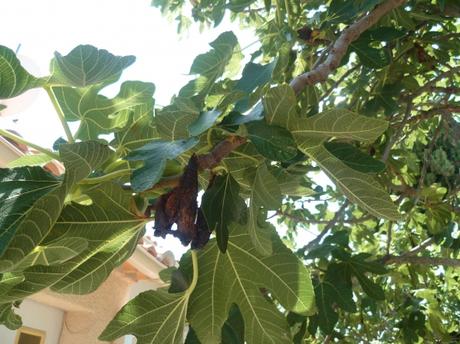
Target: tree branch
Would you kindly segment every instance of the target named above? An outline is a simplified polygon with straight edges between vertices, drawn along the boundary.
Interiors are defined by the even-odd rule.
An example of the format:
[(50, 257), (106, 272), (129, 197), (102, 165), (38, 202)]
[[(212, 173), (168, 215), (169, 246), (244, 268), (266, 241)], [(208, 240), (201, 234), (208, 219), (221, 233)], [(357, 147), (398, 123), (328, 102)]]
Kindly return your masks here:
[(414, 247), (408, 252), (402, 255), (406, 257), (409, 256), (414, 256), (419, 252), (423, 250), (435, 242), (433, 237), (427, 239), (420, 244)]
[(396, 142), (398, 138), (402, 134), (404, 127), (409, 119), (410, 117), (413, 106), (412, 99), (407, 103), (407, 105), (404, 117), (396, 131), (393, 136), (390, 137), (382, 155), (381, 161), (386, 162), (389, 157), (391, 149)]
[[(215, 167), (227, 156), (234, 150), (243, 144), (247, 142), (247, 139), (244, 137), (233, 135), (228, 137), (224, 140), (218, 143), (209, 153), (197, 156), (198, 169), (201, 170), (211, 169)], [(143, 193), (147, 193), (151, 191), (168, 188), (173, 188), (177, 186), (181, 177), (182, 176), (173, 176), (175, 177), (165, 178), (159, 182), (149, 189), (142, 192)]]
[(216, 145), (211, 152), (197, 157), (198, 165), (200, 170), (211, 169), (217, 166), (221, 161), (224, 158), (234, 150), (243, 144), (247, 142), (246, 138), (239, 136), (230, 136)]
[(309, 243), (299, 250), (304, 252), (309, 250), (317, 245), (332, 227), (337, 223), (339, 219), (343, 214), (349, 203), (347, 199), (335, 214), (333, 218), (329, 221), (323, 229), (315, 239), (309, 242)]
[(460, 106), (448, 105), (444, 105), (446, 106), (434, 107), (428, 110), (422, 111), (421, 110), (419, 115), (410, 117), (404, 122), (398, 122), (391, 125), (393, 127), (399, 127), (402, 125), (410, 124), (412, 125), (417, 124), (421, 121), (429, 119), (435, 117), (436, 115), (440, 115), (454, 113), (460, 113)]
[(411, 256), (396, 256), (388, 255), (383, 258), (384, 264), (395, 264), (399, 265), (404, 264), (429, 265), (438, 265), (450, 267), (460, 267), (460, 259), (448, 258), (425, 257)]
[(379, 5), (372, 11), (344, 30), (337, 40), (335, 42), (326, 60), (315, 68), (308, 72), (300, 75), (293, 79), (290, 84), (296, 94), (301, 93), (308, 85), (312, 85), (326, 80), (329, 74), (338, 67), (350, 44), (354, 41), (358, 39), (360, 35), (379, 21), (387, 13), (403, 4), (405, 0), (387, 0), (387, 1)]
[[(287, 213), (280, 210), (278, 210), (275, 214), (274, 216), (280, 216), (285, 217), (294, 221), (298, 223), (309, 224), (328, 224), (332, 221), (328, 220), (321, 220), (302, 218), (302, 217)], [(373, 217), (369, 215), (366, 215), (359, 218), (355, 218), (348, 220), (341, 221), (341, 223), (352, 224), (356, 224), (364, 222), (369, 220)]]

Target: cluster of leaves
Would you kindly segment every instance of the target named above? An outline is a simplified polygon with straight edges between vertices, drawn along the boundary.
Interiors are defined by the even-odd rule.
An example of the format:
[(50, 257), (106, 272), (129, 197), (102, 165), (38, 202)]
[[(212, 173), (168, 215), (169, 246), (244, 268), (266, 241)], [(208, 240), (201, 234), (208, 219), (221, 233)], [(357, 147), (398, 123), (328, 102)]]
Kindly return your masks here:
[[(314, 67), (333, 51), (330, 47), (342, 30), (381, 3), (377, 0), (315, 1), (295, 1), (209, 0), (192, 3), (192, 17), (205, 25), (218, 25), (229, 10), (232, 19), (254, 29), (261, 45), (242, 68), (243, 53), (233, 32), (223, 32), (210, 44), (211, 50), (194, 58), (189, 74), (197, 76), (182, 88), (167, 107), (154, 108), (154, 84), (135, 81), (124, 81), (117, 96), (107, 99), (100, 91), (119, 80), (122, 71), (134, 62), (134, 56), (117, 56), (91, 46), (78, 46), (67, 55), (55, 54), (48, 77), (38, 79), (27, 72), (10, 49), (0, 46), (0, 98), (12, 98), (38, 86), (47, 90), (68, 137), (57, 140), (53, 151), (42, 149), (41, 156), (21, 158), (0, 173), (0, 323), (15, 329), (21, 324), (14, 310), (21, 300), (45, 288), (62, 293), (84, 294), (95, 290), (115, 268), (129, 258), (148, 222), (155, 219), (155, 235), (173, 234), (196, 249), (181, 259), (179, 267), (162, 274), (170, 289), (144, 292), (126, 304), (101, 335), (101, 339), (110, 341), (126, 334), (134, 334), (140, 343), (182, 343), (185, 324), (190, 325), (186, 343), (294, 343), (331, 341), (350, 342), (379, 340), (383, 342), (455, 341), (459, 334), (458, 273), (450, 267), (434, 270), (425, 265), (400, 265), (398, 261), (424, 249), (425, 258), (436, 255), (458, 262), (459, 185), (458, 180), (458, 91), (460, 86), (458, 5), (453, 1), (410, 1), (407, 6), (395, 8), (350, 45), (337, 70), (320, 86), (310, 85), (297, 96), (287, 82)], [(154, 5), (177, 18), (182, 29), (187, 24), (184, 1), (153, 1)], [(54, 158), (65, 165), (64, 176), (52, 176), (40, 166)], [(318, 228), (320, 235), (309, 243), (298, 242), (299, 233)], [(322, 171), (337, 187), (321, 185), (316, 172)], [(287, 231), (282, 239), (274, 227), (275, 221)], [(78, 122), (78, 129), (72, 134), (66, 122)], [(224, 143), (233, 143), (232, 149), (222, 150)], [(395, 204), (387, 189), (399, 197)], [(386, 261), (397, 265), (385, 268)], [(203, 191), (199, 208), (197, 197)]]

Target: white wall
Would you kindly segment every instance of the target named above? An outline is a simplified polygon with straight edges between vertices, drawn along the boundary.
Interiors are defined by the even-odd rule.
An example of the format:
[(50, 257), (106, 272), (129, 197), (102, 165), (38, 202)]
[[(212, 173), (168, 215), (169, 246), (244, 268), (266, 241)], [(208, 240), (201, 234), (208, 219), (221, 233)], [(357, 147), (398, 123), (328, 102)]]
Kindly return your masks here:
[[(19, 310), (17, 313), (22, 317), (23, 325), (32, 328), (41, 330), (46, 332), (46, 339), (45, 344), (58, 344), (63, 321), (63, 311), (31, 300), (24, 300), (21, 305)], [(12, 331), (1, 325), (0, 326), (0, 344), (13, 344), (16, 336), (16, 331)]]

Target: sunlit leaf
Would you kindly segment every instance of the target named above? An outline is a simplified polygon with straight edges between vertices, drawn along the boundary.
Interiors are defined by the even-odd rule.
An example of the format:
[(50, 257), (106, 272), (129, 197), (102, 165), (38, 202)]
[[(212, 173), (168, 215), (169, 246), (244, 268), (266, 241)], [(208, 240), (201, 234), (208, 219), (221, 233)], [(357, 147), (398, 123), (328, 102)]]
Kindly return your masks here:
[(52, 90), (62, 110), (67, 121), (81, 121), (76, 136), (82, 140), (97, 139), (99, 134), (105, 134), (124, 127), (128, 123), (130, 115), (130, 111), (136, 107), (145, 104), (152, 104), (153, 100), (152, 97), (154, 89), (154, 84), (135, 81), (126, 81), (121, 86), (119, 94), (111, 100), (106, 97), (99, 94), (101, 87), (97, 85), (90, 87), (81, 89), (66, 87), (53, 87)]
[(155, 117), (155, 123), (160, 137), (164, 139), (173, 140), (188, 138), (190, 135), (188, 128), (198, 118), (200, 111), (191, 100), (184, 98), (176, 98), (174, 103), (158, 111)]
[(369, 142), (374, 140), (380, 136), (388, 127), (388, 122), (383, 120), (359, 115), (348, 110), (342, 109), (332, 109), (308, 118), (303, 118), (291, 123), (289, 128), (301, 150), (307, 149), (318, 145), (326, 139), (331, 137), (349, 139), (365, 142)]
[(400, 218), (397, 208), (387, 193), (379, 183), (372, 176), (352, 169), (334, 156), (322, 145), (314, 148), (305, 150), (305, 152), (313, 158), (321, 169), (333, 180), (341, 191), (352, 201), (368, 212), (380, 218), (385, 218), (391, 220), (396, 220)]
[(0, 99), (12, 98), (21, 94), (32, 88), (41, 87), (45, 81), (44, 79), (39, 79), (28, 73), (22, 66), (19, 60), (11, 49), (0, 45)]
[(51, 65), (51, 70), (52, 78), (50, 81), (51, 84), (61, 84), (78, 87), (84, 87), (91, 85), (117, 81), (123, 70), (135, 62), (135, 56), (116, 56), (103, 49), (99, 49), (90, 45), (79, 45), (64, 56), (57, 52), (56, 53)]
[[(44, 239), (54, 225), (58, 218), (64, 205), (64, 201), (66, 196), (77, 182), (86, 177), (94, 170), (104, 163), (111, 154), (110, 149), (106, 146), (92, 141), (73, 144), (60, 145), (60, 156), (66, 169), (66, 173), (62, 182), (54, 185), (55, 187), (33, 203), (33, 205), (22, 209), (19, 214), (21, 222), (17, 224), (16, 233), (5, 250), (0, 263), (0, 271), (9, 271), (12, 269)], [(12, 188), (9, 193), (4, 195), (5, 200), (16, 194)], [(29, 174), (17, 177), (27, 182)]]
[(53, 160), (49, 155), (42, 153), (37, 154), (25, 155), (24, 155), (8, 163), (7, 166), (8, 168), (12, 168), (28, 166), (32, 166), (43, 165)]
[(265, 112), (265, 117), (268, 123), (288, 128), (291, 122), (295, 121), (298, 117), (296, 106), (297, 103), (295, 94), (292, 88), (288, 85), (281, 85), (274, 88), (271, 88), (264, 97), (263, 101)]
[(95, 204), (89, 206), (73, 203), (66, 206), (49, 235), (42, 241), (41, 246), (45, 247), (49, 244), (71, 240), (75, 238), (85, 238), (88, 243), (88, 247), (74, 257), (56, 265), (46, 266), (40, 265), (27, 268), (24, 272), (25, 280), (14, 287), (6, 293), (0, 296), (2, 300), (11, 301), (26, 297), (50, 286), (52, 290), (63, 293), (84, 294), (94, 291), (109, 275), (112, 270), (129, 258), (137, 243), (147, 220), (139, 217), (130, 211), (131, 199), (131, 194), (112, 183), (98, 185), (85, 191)]
[(128, 334), (133, 334), (137, 339), (137, 344), (150, 344), (154, 343), (163, 344), (182, 344), (184, 340), (183, 336), (189, 296), (186, 292), (184, 293), (170, 294), (163, 290), (154, 291), (150, 290), (140, 294), (126, 304), (109, 324), (99, 337), (100, 340), (111, 341)]
[(191, 296), (188, 316), (192, 326), (201, 342), (210, 343), (220, 343), (221, 337), (221, 329), (227, 318), (233, 303), (237, 304), (245, 323), (245, 341), (256, 344), (270, 342), (283, 343), (292, 343), (286, 320), (275, 306), (261, 294), (260, 288), (265, 287), (284, 308), (299, 313), (307, 313), (312, 306), (313, 298), (313, 290), (308, 271), (302, 263), (274, 235), (272, 241), (273, 247), (273, 255), (265, 257), (258, 254), (252, 244), (249, 236), (244, 229), (234, 227), (230, 233), (227, 252), (223, 255), (219, 250), (215, 241), (211, 241), (199, 254), (199, 283)]

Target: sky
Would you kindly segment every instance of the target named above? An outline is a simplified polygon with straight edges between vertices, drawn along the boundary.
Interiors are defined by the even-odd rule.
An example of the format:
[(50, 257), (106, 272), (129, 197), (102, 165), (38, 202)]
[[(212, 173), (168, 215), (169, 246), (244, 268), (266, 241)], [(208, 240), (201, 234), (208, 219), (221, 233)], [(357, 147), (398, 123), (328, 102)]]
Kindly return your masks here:
[[(65, 55), (79, 44), (90, 44), (107, 50), (116, 55), (136, 55), (136, 63), (125, 70), (118, 85), (125, 80), (137, 80), (156, 83), (156, 91), (154, 96), (157, 105), (168, 105), (170, 99), (190, 78), (188, 73), (194, 57), (209, 50), (209, 43), (224, 31), (233, 30), (238, 38), (241, 47), (251, 46), (242, 52), (247, 56), (258, 46), (253, 44), (257, 40), (252, 32), (240, 30), (236, 23), (231, 23), (226, 18), (218, 28), (206, 30), (200, 33), (197, 25), (192, 25), (186, 34), (179, 37), (176, 30), (176, 23), (164, 18), (158, 9), (150, 6), (150, 0), (0, 0), (0, 44), (15, 50), (19, 47), (18, 56), (27, 70), (36, 76), (47, 76), (49, 64), (55, 51)], [(17, 130), (25, 139), (49, 149), (59, 136), (65, 135), (51, 102), (44, 91), (39, 89), (29, 91), (15, 99), (1, 102), (9, 107), (0, 114), (0, 128)], [(167, 249), (172, 250), (178, 258), (187, 249), (180, 245), (176, 239), (169, 238), (165, 240), (157, 240), (160, 252)], [(305, 242), (312, 237), (306, 232), (299, 236), (299, 242)], [(119, 89), (112, 87), (110, 91), (115, 95)]]
[[(15, 50), (20, 45), (18, 54), (25, 67), (36, 76), (44, 76), (48, 74), (48, 67), (55, 51), (65, 55), (78, 44), (90, 44), (107, 50), (116, 55), (136, 55), (136, 62), (123, 73), (122, 80), (138, 80), (156, 83), (155, 99), (158, 105), (167, 105), (172, 95), (191, 78), (187, 74), (195, 56), (210, 49), (208, 43), (212, 41), (222, 32), (233, 29), (237, 32), (241, 47), (248, 45), (256, 39), (251, 32), (238, 30), (235, 24), (225, 23), (217, 28), (199, 33), (198, 25), (193, 25), (188, 34), (180, 39), (176, 31), (176, 24), (163, 17), (158, 9), (150, 6), (150, 0), (5, 0), (0, 0), (0, 19), (0, 44)], [(0, 127), (16, 128), (27, 139), (50, 148), (54, 141), (63, 131), (52, 106), (44, 91), (40, 90), (32, 90), (5, 104), (9, 106), (7, 118), (0, 121)]]

